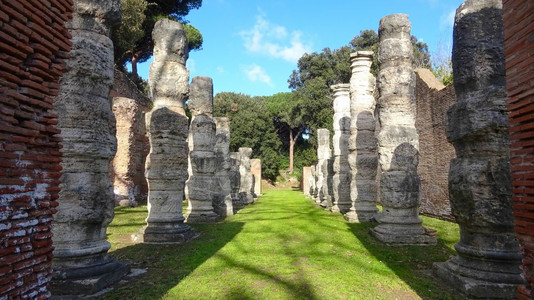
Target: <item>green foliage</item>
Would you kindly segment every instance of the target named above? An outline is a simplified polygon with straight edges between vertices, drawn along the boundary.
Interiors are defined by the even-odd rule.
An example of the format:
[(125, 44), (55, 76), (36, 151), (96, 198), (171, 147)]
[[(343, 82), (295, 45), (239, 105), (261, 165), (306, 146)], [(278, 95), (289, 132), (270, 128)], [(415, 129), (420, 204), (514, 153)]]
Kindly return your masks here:
[(411, 38), (412, 45), (413, 49), (413, 67), (416, 68), (426, 68), (431, 69), (431, 58), (429, 53), (428, 46), (427, 44), (418, 40), (418, 38), (412, 35)]
[(186, 23), (187, 24), (182, 24), (184, 25), (184, 29), (188, 42), (188, 48), (190, 51), (197, 50), (201, 50), (202, 48), (203, 41), (203, 37), (199, 30), (190, 24)]
[(361, 33), (352, 39), (350, 43), (354, 50), (359, 51), (373, 51), (374, 55), (373, 56), (373, 63), (371, 67), (371, 72), (374, 76), (378, 76), (378, 52), (379, 38), (377, 33), (373, 30), (364, 30), (359, 32)]
[(278, 175), (280, 166), (280, 156), (279, 151), (281, 144), (274, 126), (273, 125), (273, 118), (268, 109), (264, 99), (260, 97), (251, 98), (247, 95), (225, 92), (217, 94), (214, 98), (214, 116), (221, 117), (228, 117), (230, 121), (231, 138), (230, 147), (230, 151), (238, 151), (238, 147), (249, 147), (253, 149), (253, 158), (258, 158), (262, 159), (262, 176), (268, 180), (275, 181)]
[[(119, 66), (125, 65), (128, 62), (132, 62), (132, 68), (135, 74), (135, 64), (143, 62), (152, 56), (153, 50), (152, 31), (156, 22), (162, 18), (170, 18), (186, 24), (189, 23), (183, 18), (188, 14), (191, 9), (198, 9), (202, 4), (202, 0), (120, 0), (127, 3), (126, 10), (123, 8), (123, 20), (130, 20), (136, 25), (130, 29), (126, 23), (122, 32), (135, 32), (135, 36), (121, 35), (121, 31), (117, 32), (112, 35), (112, 39), (115, 45), (115, 64)], [(186, 34), (191, 47), (190, 50), (200, 50), (202, 47), (202, 37), (199, 31), (192, 26), (186, 26)], [(140, 7), (145, 7), (141, 16), (140, 12)]]
[(339, 215), (318, 208), (298, 191), (276, 190), (263, 190), (264, 194), (255, 204), (247, 206), (237, 214), (215, 224), (191, 224), (201, 234), (198, 238), (186, 244), (174, 245), (152, 245), (132, 243), (130, 235), (138, 232), (146, 223), (146, 207), (115, 209), (115, 218), (108, 228), (108, 238), (112, 246), (109, 254), (118, 260), (129, 263), (136, 269), (146, 269), (147, 273), (135, 278), (135, 284), (122, 284), (100, 297), (104, 299), (462, 299), (466, 297), (445, 287), (442, 282), (427, 273), (432, 267), (433, 262), (442, 262), (454, 255), (454, 244), (459, 241), (459, 232), (457, 224), (430, 218), (422, 217), (424, 226), (438, 231), (438, 246), (403, 246), (391, 247), (379, 242), (370, 235), (368, 230), (376, 225), (372, 223), (349, 224)]
[(146, 18), (145, 12), (148, 4), (147, 4), (146, 0), (121, 0), (122, 19), (120, 25), (112, 33), (112, 39), (114, 43), (115, 60), (121, 60), (122, 56), (126, 55), (127, 52), (134, 48), (138, 40), (139, 40), (143, 37), (145, 33), (142, 26)]

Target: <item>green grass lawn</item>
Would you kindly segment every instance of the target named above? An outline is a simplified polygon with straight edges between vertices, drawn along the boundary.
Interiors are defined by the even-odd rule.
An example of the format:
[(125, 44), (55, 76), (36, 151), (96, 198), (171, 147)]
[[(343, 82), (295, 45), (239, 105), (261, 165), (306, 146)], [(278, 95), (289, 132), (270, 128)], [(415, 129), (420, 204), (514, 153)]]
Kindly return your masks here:
[(122, 284), (103, 297), (110, 299), (353, 299), (462, 299), (458, 295), (434, 279), (430, 270), (433, 262), (444, 261), (454, 255), (453, 245), (460, 239), (457, 224), (424, 217), (424, 226), (437, 230), (439, 234), (437, 246), (422, 246), (388, 247), (378, 242), (368, 233), (373, 224), (348, 224), (341, 215), (322, 210), (297, 191), (267, 190), (257, 203), (248, 206), (219, 224), (198, 224), (192, 225), (202, 234), (196, 240), (184, 245), (155, 245), (133, 244), (129, 236), (145, 225), (146, 207), (132, 208), (116, 208), (115, 218), (108, 228), (108, 239), (112, 244), (111, 255), (131, 264), (132, 268), (144, 268), (147, 272)]

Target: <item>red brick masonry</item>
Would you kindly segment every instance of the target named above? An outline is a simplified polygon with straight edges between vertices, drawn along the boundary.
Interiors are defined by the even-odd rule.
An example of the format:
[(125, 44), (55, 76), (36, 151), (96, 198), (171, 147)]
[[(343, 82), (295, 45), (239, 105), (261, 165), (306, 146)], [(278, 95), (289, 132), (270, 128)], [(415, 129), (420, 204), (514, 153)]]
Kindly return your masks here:
[(534, 164), (534, 2), (530, 0), (503, 0), (503, 14), (505, 45), (505, 51), (509, 115), (510, 119), (511, 159), (513, 197), (513, 205), (515, 220), (515, 230), (522, 247), (523, 255), (523, 274), (528, 284), (519, 288), (519, 299), (534, 299)]
[(50, 226), (52, 216), (56, 211), (61, 167), (59, 130), (55, 127), (57, 115), (52, 112), (54, 98), (57, 94), (59, 87), (58, 80), (65, 69), (65, 61), (71, 48), (70, 35), (65, 26), (65, 22), (72, 17), (73, 0), (0, 0), (0, 219), (0, 299), (9, 298), (22, 298), (41, 299), (51, 297), (47, 287), (50, 280), (53, 247)]

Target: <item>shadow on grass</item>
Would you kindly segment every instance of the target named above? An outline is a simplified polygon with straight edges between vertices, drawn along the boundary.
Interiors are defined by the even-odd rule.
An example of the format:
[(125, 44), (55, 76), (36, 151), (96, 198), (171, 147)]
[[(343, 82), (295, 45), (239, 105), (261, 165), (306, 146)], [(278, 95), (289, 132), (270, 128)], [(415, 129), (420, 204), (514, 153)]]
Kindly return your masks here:
[[(147, 272), (135, 278), (127, 278), (127, 282), (122, 282), (112, 291), (104, 295), (100, 299), (159, 299), (166, 295), (168, 291), (177, 285), (200, 265), (213, 256), (230, 241), (242, 230), (244, 223), (238, 222), (223, 222), (215, 224), (196, 224), (192, 226), (200, 233), (199, 237), (187, 244), (173, 245), (135, 244), (114, 250), (108, 254), (122, 262), (130, 263), (132, 269), (143, 269)], [(122, 235), (115, 239), (125, 239)]]
[(388, 246), (375, 239), (370, 233), (370, 229), (377, 225), (374, 223), (349, 223), (347, 224), (352, 232), (368, 251), (372, 255), (382, 262), (407, 284), (423, 299), (465, 299), (449, 287), (438, 281), (433, 277), (432, 268), (433, 262), (438, 262), (445, 261), (456, 254), (452, 247), (458, 240), (454, 238), (456, 234), (449, 232), (454, 229), (455, 224), (451, 225), (450, 222), (440, 221), (444, 223), (433, 222), (433, 226), (424, 225), (438, 231), (438, 241), (437, 245), (431, 246)]

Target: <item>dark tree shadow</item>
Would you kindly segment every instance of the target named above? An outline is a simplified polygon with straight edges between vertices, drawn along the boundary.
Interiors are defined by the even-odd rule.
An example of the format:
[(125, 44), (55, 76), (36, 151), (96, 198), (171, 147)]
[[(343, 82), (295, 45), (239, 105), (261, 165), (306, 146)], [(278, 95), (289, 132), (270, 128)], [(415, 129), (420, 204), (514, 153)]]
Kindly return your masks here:
[(123, 262), (129, 263), (132, 269), (138, 269), (147, 270), (144, 274), (134, 277), (128, 278), (124, 281), (114, 286), (115, 290), (102, 296), (101, 299), (134, 299), (145, 298), (143, 291), (150, 289), (150, 298), (160, 299), (171, 289), (177, 285), (187, 276), (226, 245), (230, 241), (242, 230), (244, 223), (238, 222), (222, 222), (215, 224), (195, 224), (195, 228), (200, 233), (200, 237), (186, 244), (175, 245), (135, 244), (109, 252), (109, 255)]

